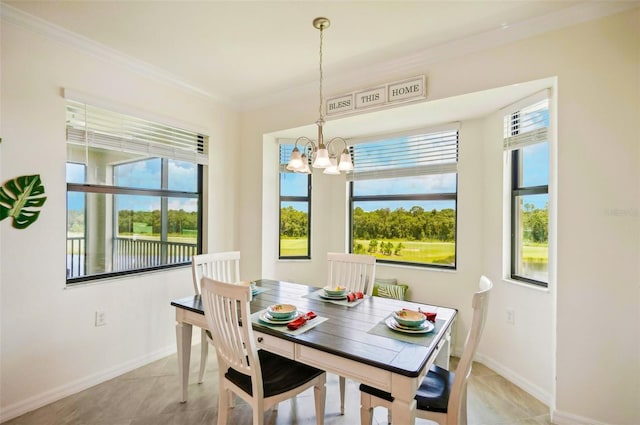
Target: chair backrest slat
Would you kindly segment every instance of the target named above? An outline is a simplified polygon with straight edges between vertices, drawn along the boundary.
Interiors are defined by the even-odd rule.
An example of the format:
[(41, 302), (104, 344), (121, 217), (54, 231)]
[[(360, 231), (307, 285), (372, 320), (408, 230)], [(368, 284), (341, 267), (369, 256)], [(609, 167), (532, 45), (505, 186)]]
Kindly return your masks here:
[(349, 292), (362, 292), (367, 295), (372, 295), (375, 277), (376, 258), (372, 256), (358, 254), (336, 253), (327, 253), (328, 267), (328, 278), (327, 285), (332, 287), (339, 286), (346, 287)]
[(192, 269), (195, 294), (200, 294), (200, 284), (202, 277), (208, 277), (220, 281), (230, 283), (235, 283), (240, 281), (240, 273), (239, 269), (240, 261), (240, 251), (225, 252), (195, 255), (192, 259)]
[(463, 397), (471, 370), (473, 361), (485, 324), (488, 309), (489, 293), (494, 284), (485, 276), (481, 276), (479, 284), (479, 291), (474, 293), (472, 302), (473, 312), (473, 316), (471, 326), (466, 339), (464, 350), (456, 368), (454, 381), (452, 385), (449, 401), (448, 412), (448, 423), (458, 423), (458, 419), (460, 414), (463, 402), (466, 402), (466, 397)]
[(250, 310), (251, 290), (249, 286), (240, 285), (213, 280), (205, 276), (201, 279), (202, 300), (208, 327), (217, 353), (219, 367), (226, 368), (230, 367), (252, 378), (253, 394), (262, 396), (263, 391), (260, 364), (254, 339), (251, 323)]

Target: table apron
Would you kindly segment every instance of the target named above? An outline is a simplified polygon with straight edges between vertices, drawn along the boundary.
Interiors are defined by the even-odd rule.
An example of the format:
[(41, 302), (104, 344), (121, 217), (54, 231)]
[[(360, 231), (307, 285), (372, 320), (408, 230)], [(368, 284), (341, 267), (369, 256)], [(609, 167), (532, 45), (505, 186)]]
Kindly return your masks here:
[(396, 374), (386, 370), (332, 354), (308, 346), (300, 345), (295, 345), (295, 360), (344, 377), (378, 388), (385, 391), (391, 392), (392, 376)]
[(203, 329), (208, 329), (208, 327), (205, 316), (201, 314), (182, 308), (176, 307), (176, 321), (179, 323), (185, 323), (193, 325), (199, 327)]

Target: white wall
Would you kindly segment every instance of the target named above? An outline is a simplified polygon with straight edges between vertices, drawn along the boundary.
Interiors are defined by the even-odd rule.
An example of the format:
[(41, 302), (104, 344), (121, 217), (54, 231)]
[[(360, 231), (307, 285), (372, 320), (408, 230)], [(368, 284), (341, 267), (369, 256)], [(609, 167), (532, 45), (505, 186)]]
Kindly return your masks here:
[[(38, 221), (23, 231), (12, 228), (9, 218), (0, 223), (1, 340), (0, 363), (0, 412), (4, 420), (175, 351), (174, 311), (170, 304), (172, 299), (193, 294), (192, 278), (189, 267), (65, 289), (66, 222), (65, 143), (65, 103), (61, 89), (70, 88), (121, 105), (192, 126), (209, 134), (212, 154), (209, 177), (208, 244), (210, 251), (238, 248), (236, 214), (238, 114), (173, 85), (151, 80), (100, 57), (100, 53), (87, 53), (44, 38), (3, 19), (1, 36), (2, 90), (0, 183), (24, 174), (40, 174), (46, 190), (47, 200)], [(107, 312), (107, 326), (94, 328), (94, 313), (97, 309)]]
[[(557, 193), (557, 221), (550, 224), (557, 229), (557, 278), (544, 293), (503, 281), (502, 218), (502, 157), (493, 144), (492, 117), (465, 123), (465, 129), (478, 134), (477, 146), (461, 140), (460, 167), (458, 269), (455, 273), (379, 267), (379, 276), (395, 276), (411, 285), (412, 299), (440, 302), (462, 309), (457, 333), (464, 334), (468, 325), (469, 292), (482, 272), (496, 282), (488, 323), (478, 356), (550, 404), (556, 424), (640, 424), (640, 285), (640, 223), (639, 218), (640, 142), (636, 124), (640, 115), (640, 11), (636, 10), (440, 62), (425, 57), (422, 65), (398, 63), (391, 81), (423, 73), (427, 75), (430, 101), (538, 79), (557, 77), (558, 109)], [(253, 153), (241, 178), (241, 245), (244, 271), (252, 275), (312, 282), (322, 280), (325, 249), (339, 249), (344, 239), (332, 210), (344, 211), (344, 201), (336, 190), (327, 205), (320, 207), (314, 196), (313, 261), (301, 263), (278, 262), (273, 231), (262, 227), (273, 224), (274, 211), (259, 208), (274, 205), (271, 174), (258, 155), (264, 149), (268, 158), (272, 139), (265, 143), (262, 135), (315, 122), (313, 94), (296, 100), (243, 114), (241, 138), (247, 150)], [(354, 80), (326, 85), (328, 96), (377, 85), (382, 81), (368, 81), (366, 70)], [(516, 324), (509, 328), (504, 321), (507, 306), (516, 310)], [(482, 204), (483, 211), (480, 217), (470, 212)], [(332, 124), (325, 125), (325, 136)], [(455, 341), (459, 350), (462, 339)]]
[[(555, 328), (530, 318), (553, 315), (553, 293), (533, 292), (502, 281), (501, 216), (496, 185), (499, 175), (491, 134), (490, 118), (466, 121), (461, 148), (461, 182), (459, 204), (459, 269), (454, 273), (380, 267), (379, 276), (396, 276), (412, 286), (412, 298), (460, 307), (457, 349), (468, 322), (468, 296), (479, 274), (484, 272), (496, 282), (488, 324), (479, 352), (484, 361), (496, 364), (540, 397), (550, 396), (556, 424), (640, 424), (640, 241), (640, 140), (636, 124), (640, 115), (640, 14), (637, 10), (479, 52), (440, 61), (425, 56), (424, 63), (397, 63), (386, 82), (426, 73), (430, 101), (543, 78), (557, 77), (558, 98), (557, 279), (557, 322)], [(314, 261), (301, 264), (279, 263), (269, 229), (263, 232), (263, 221), (274, 213), (267, 210), (269, 171), (263, 164), (264, 134), (315, 122), (317, 92), (264, 110), (243, 113), (240, 122), (234, 113), (175, 87), (143, 77), (104, 60), (52, 42), (2, 20), (2, 95), (0, 182), (28, 173), (41, 174), (49, 197), (39, 220), (26, 230), (15, 230), (6, 219), (0, 225), (1, 385), (0, 406), (2, 417), (12, 416), (174, 350), (174, 321), (169, 299), (192, 293), (188, 268), (64, 291), (65, 190), (64, 103), (60, 90), (69, 87), (125, 105), (191, 123), (211, 134), (212, 150), (209, 180), (209, 250), (242, 249), (242, 275), (249, 278), (264, 276), (312, 282), (324, 276), (323, 252), (340, 249), (344, 239), (340, 213), (344, 206), (337, 180), (327, 181), (314, 202)], [(355, 80), (326, 81), (328, 96), (383, 82), (368, 79), (366, 70)], [(93, 328), (93, 312), (98, 309), (107, 310), (109, 325)], [(510, 330), (503, 322), (505, 307), (516, 307), (516, 325)], [(470, 213), (474, 205), (483, 205), (481, 216)], [(317, 210), (322, 199), (327, 206)], [(553, 350), (553, 332), (558, 338)]]
[[(548, 290), (499, 278), (499, 271), (509, 267), (510, 213), (509, 209), (510, 197), (503, 184), (504, 175), (510, 176), (505, 164), (502, 145), (498, 142), (503, 138), (503, 113), (499, 111), (484, 118), (480, 131), (484, 139), (484, 151), (479, 156), (484, 164), (484, 183), (480, 190), (483, 201), (484, 216), (482, 222), (482, 234), (483, 242), (480, 248), (484, 253), (481, 269), (493, 273), (495, 288), (492, 294), (491, 309), (477, 358), (549, 405), (553, 404), (553, 389), (555, 317), (555, 295), (556, 281), (553, 262), (549, 263), (550, 279)], [(550, 139), (551, 171), (553, 167), (555, 139), (552, 135)], [(513, 324), (506, 322), (506, 309), (513, 310), (515, 319)], [(550, 173), (550, 192), (553, 193), (556, 186), (555, 177)], [(550, 217), (556, 209), (555, 202), (550, 194)], [(555, 83), (549, 91), (551, 96), (550, 104), (554, 103)], [(551, 253), (557, 238), (551, 237), (549, 243)], [(554, 108), (550, 106), (551, 123), (554, 122)], [(548, 132), (553, 135), (553, 126)]]

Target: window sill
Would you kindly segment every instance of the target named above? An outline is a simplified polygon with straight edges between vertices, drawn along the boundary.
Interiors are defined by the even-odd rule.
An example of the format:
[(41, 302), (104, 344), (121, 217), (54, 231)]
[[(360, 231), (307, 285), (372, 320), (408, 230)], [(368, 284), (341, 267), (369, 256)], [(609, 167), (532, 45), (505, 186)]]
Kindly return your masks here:
[(457, 268), (442, 268), (438, 267), (422, 266), (403, 264), (385, 263), (377, 262), (375, 267), (384, 267), (395, 268), (416, 270), (423, 271), (434, 272), (457, 273)]
[(284, 259), (278, 259), (277, 262), (280, 263), (311, 263), (312, 261), (312, 259), (306, 258), (302, 258), (298, 259), (294, 258), (286, 258)]
[(82, 288), (110, 283), (114, 281), (119, 280), (142, 278), (151, 274), (162, 273), (186, 269), (192, 267), (190, 263), (185, 263), (183, 264), (178, 264), (160, 268), (141, 271), (138, 272), (126, 273), (119, 275), (113, 275), (77, 281), (76, 282), (66, 283), (64, 289), (71, 289)]
[(520, 281), (505, 277), (503, 280), (506, 283), (511, 284), (522, 287), (528, 289), (537, 291), (545, 293), (550, 293), (549, 284), (545, 287)]

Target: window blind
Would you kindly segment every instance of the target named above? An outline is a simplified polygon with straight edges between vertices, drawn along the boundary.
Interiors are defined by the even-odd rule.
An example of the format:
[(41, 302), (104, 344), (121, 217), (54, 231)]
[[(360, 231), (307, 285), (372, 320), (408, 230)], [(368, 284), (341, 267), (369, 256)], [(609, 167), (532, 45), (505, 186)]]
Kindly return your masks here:
[(279, 143), (279, 170), (281, 173), (294, 172), (286, 168), (286, 167), (290, 159), (291, 154), (294, 148), (294, 144), (289, 144)]
[(67, 143), (118, 151), (192, 162), (204, 165), (208, 163), (208, 136), (171, 126), (162, 124), (104, 109), (73, 100), (67, 99), (66, 122)]
[(426, 133), (395, 137), (377, 141), (354, 144), (351, 149), (354, 165), (354, 171), (346, 176), (350, 181), (434, 174), (453, 173), (457, 172), (458, 153), (458, 128)]
[(509, 151), (519, 149), (531, 145), (548, 141), (549, 113), (549, 99), (545, 98), (541, 100), (530, 100), (533, 102), (516, 110), (512, 110), (504, 116), (504, 150)]
[[(293, 173), (295, 172), (286, 168), (290, 160), (291, 154), (296, 144), (292, 144), (284, 142), (279, 142), (279, 171), (282, 173)], [(302, 154), (306, 154), (304, 145), (298, 146), (298, 148)], [(309, 167), (312, 167), (312, 163), (310, 158), (307, 158), (308, 163)]]

